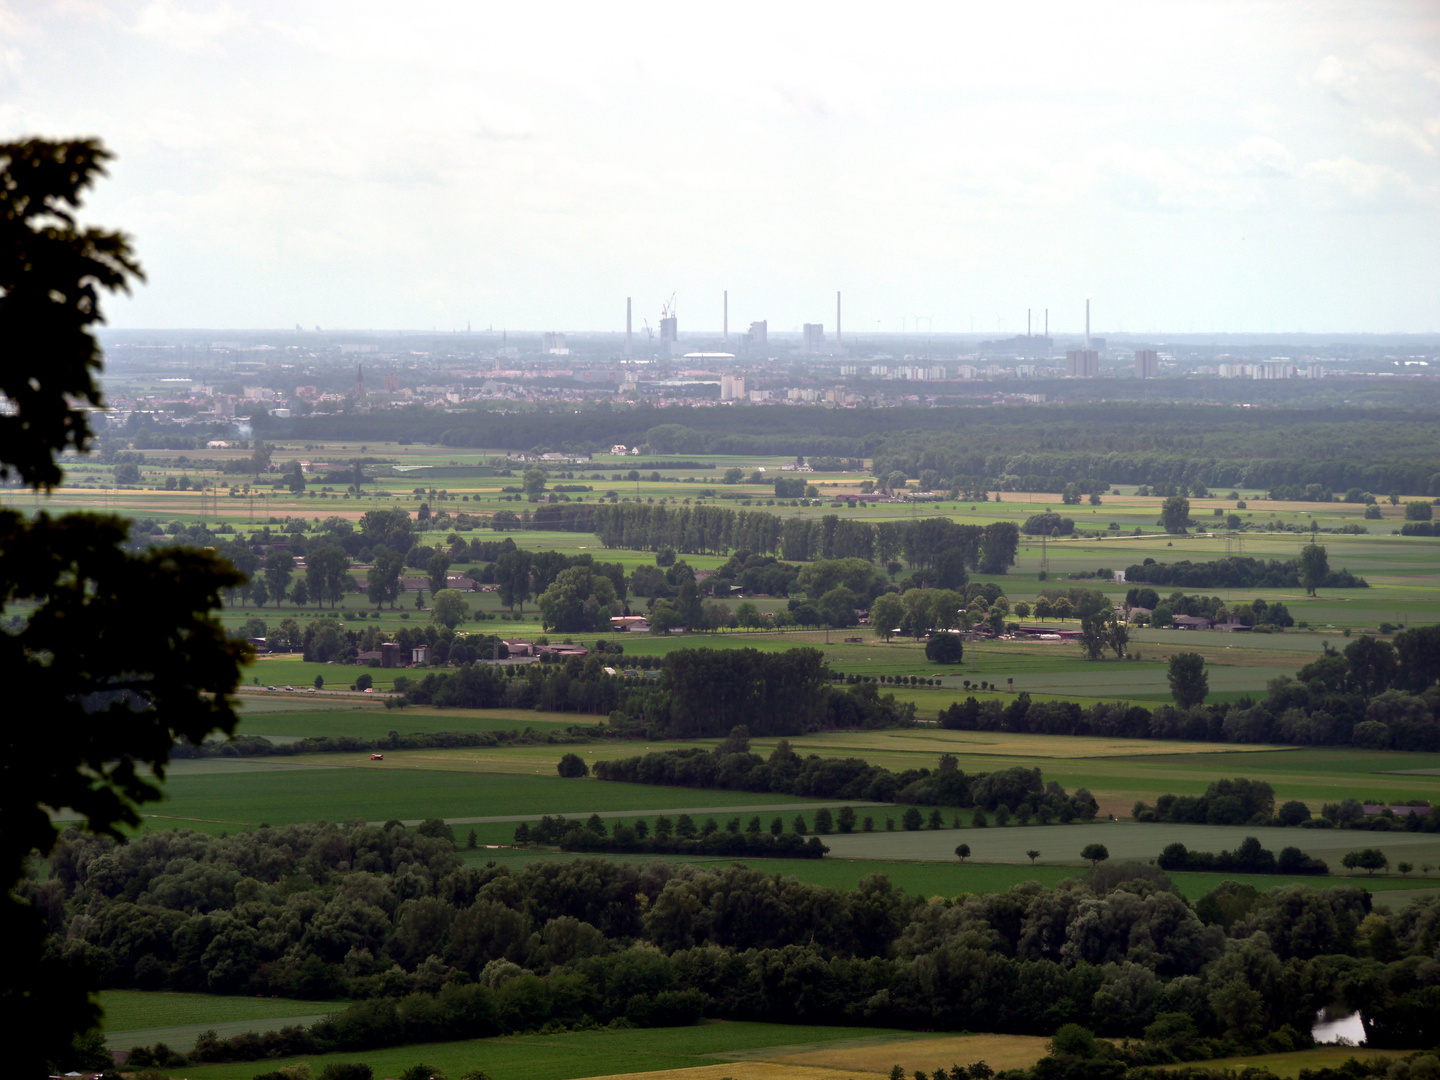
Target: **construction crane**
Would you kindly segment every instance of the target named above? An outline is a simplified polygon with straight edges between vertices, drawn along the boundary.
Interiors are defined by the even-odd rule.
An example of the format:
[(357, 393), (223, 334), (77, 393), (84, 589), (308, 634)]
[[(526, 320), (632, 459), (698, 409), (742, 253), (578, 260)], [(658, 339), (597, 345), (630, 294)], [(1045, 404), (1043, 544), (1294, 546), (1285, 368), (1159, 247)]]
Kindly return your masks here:
[(675, 304), (676, 294), (672, 293), (671, 297), (662, 305), (661, 316), (661, 320), (675, 317)]

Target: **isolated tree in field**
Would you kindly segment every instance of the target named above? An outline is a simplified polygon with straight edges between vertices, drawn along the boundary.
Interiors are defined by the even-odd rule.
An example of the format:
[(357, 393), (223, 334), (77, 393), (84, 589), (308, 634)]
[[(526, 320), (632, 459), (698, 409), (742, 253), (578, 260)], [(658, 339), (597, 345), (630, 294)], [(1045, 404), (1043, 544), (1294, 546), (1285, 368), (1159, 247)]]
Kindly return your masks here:
[(1189, 515), (1190, 505), (1188, 500), (1182, 496), (1176, 495), (1166, 499), (1161, 510), (1161, 522), (1167, 533), (1178, 534), (1184, 533), (1189, 522)]
[(885, 593), (875, 598), (871, 605), (870, 624), (874, 633), (887, 641), (891, 639), (896, 629), (900, 627), (906, 616), (905, 606), (897, 593)]
[(342, 597), (351, 560), (338, 545), (328, 544), (312, 550), (306, 555), (306, 574), (309, 594), (318, 604), (329, 600), (332, 610)]
[[(233, 732), (236, 720), (231, 697), (249, 645), (228, 638), (213, 616), (224, 590), (238, 588), (246, 580), (225, 561), (203, 552), (171, 547), (127, 553), (128, 523), (119, 518), (76, 514), (55, 518), (0, 509), (0, 614), (8, 628), (0, 637), (0, 667), (8, 684), (45, 722), (4, 724), (5, 783), (0, 790), (0, 926), (7, 958), (0, 973), (0, 1007), (10, 1030), (25, 1033), (9, 1047), (9, 1070), (20, 1076), (48, 1075), (47, 1063), (71, 1061), (72, 1039), (93, 1025), (97, 1013), (87, 994), (94, 975), (46, 950), (47, 922), (16, 890), (31, 857), (50, 853), (59, 834), (48, 808), (68, 807), (87, 830), (121, 839), (124, 827), (139, 824), (138, 804), (159, 798), (166, 765), (178, 737), (199, 745), (211, 731)], [(100, 295), (123, 291), (143, 277), (125, 234), (76, 224), (75, 213), (110, 156), (96, 140), (52, 142), (37, 139), (0, 145), (0, 339), (4, 344), (0, 391), (8, 406), (0, 421), (0, 478), (39, 490), (62, 482), (61, 454), (89, 448), (89, 408), (104, 405), (96, 374), (102, 365), (92, 326), (101, 320)], [(10, 607), (19, 604), (25, 613), (12, 627)]]
[(323, 689), (324, 683), (324, 679), (323, 675), (316, 675), (314, 681), (314, 686), (317, 691)]
[(533, 578), (529, 555), (519, 549), (503, 553), (493, 564), (495, 578), (501, 602), (514, 612), (517, 605), (522, 613), (524, 603), (533, 593)]
[(1348, 869), (1366, 869), (1367, 875), (1373, 875), (1376, 871), (1385, 869), (1389, 864), (1387, 858), (1380, 849), (1370, 848), (1346, 853), (1342, 859), (1342, 865)]
[(931, 636), (925, 645), (925, 654), (928, 661), (943, 664), (957, 664), (962, 662), (963, 654), (963, 644), (957, 633), (941, 632)]
[(442, 589), (432, 597), (431, 619), (433, 623), (453, 629), (469, 617), (469, 610), (463, 593), (455, 589)]
[(971, 847), (967, 843), (962, 843), (955, 848), (955, 853), (962, 863), (971, 855)]
[(306, 488), (306, 483), (301, 465), (298, 460), (293, 460), (287, 469), (285, 475), (285, 482), (288, 489), (292, 494), (299, 494), (304, 492)]
[(270, 465), (273, 451), (273, 447), (267, 444), (263, 440), (257, 439), (252, 450), (250, 462), (252, 475), (257, 476), (261, 473), (267, 471)]
[(404, 567), (404, 557), (398, 553), (383, 549), (374, 556), (374, 564), (367, 573), (367, 597), (379, 610), (387, 601), (393, 610), (399, 595), (401, 578)]
[(1085, 846), (1080, 853), (1082, 859), (1090, 861), (1092, 867), (1109, 858), (1109, 852), (1105, 845), (1097, 843), (1092, 843)]
[(1327, 551), (1325, 547), (1314, 542), (1301, 548), (1299, 559), (1299, 578), (1308, 595), (1315, 596), (1317, 589), (1323, 585), (1329, 573)]
[(564, 778), (582, 778), (589, 775), (589, 769), (587, 763), (577, 754), (571, 752), (563, 755), (559, 761), (557, 767), (558, 774)]
[(1082, 615), (1079, 643), (1088, 660), (1098, 660), (1102, 658), (1108, 639), (1108, 630), (1105, 616), (1106, 612), (1102, 611), (1091, 614)]
[(276, 551), (269, 553), (264, 562), (266, 580), (270, 589), (270, 594), (278, 604), (287, 590), (293, 574), (294, 558), (288, 551)]
[(1025, 853), (1030, 860), (1032, 865), (1033, 865), (1040, 855), (1040, 851), (1036, 849), (1029, 849)]
[(1126, 623), (1118, 619), (1112, 619), (1107, 625), (1106, 635), (1107, 643), (1114, 652), (1118, 659), (1123, 659), (1129, 643), (1129, 628)]
[(447, 576), (451, 562), (449, 554), (442, 550), (438, 550), (426, 560), (425, 568), (429, 585), (432, 593), (438, 593), (446, 588)]
[(1173, 699), (1180, 708), (1187, 709), (1200, 705), (1208, 694), (1208, 676), (1205, 670), (1204, 657), (1197, 653), (1177, 653), (1170, 658), (1167, 676)]

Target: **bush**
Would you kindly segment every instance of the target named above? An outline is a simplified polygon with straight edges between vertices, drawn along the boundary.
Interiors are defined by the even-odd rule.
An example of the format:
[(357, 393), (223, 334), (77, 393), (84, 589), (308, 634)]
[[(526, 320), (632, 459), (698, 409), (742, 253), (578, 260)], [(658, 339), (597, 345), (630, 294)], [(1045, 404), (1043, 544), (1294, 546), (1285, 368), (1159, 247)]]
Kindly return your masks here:
[(957, 664), (962, 662), (964, 648), (959, 635), (945, 632), (933, 634), (928, 640), (925, 649), (926, 659), (932, 662), (946, 664)]

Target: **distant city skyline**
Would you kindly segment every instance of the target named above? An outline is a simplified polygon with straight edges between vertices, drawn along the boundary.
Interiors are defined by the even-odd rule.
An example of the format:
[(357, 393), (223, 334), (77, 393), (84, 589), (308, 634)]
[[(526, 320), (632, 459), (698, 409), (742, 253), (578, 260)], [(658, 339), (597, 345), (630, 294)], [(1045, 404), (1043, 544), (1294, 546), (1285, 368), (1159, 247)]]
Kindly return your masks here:
[(773, 335), (818, 322), (833, 341), (836, 291), (843, 291), (846, 342), (905, 330), (1011, 338), (1048, 307), (1051, 337), (1082, 335), (1088, 296), (1094, 334), (1386, 334), (1440, 331), (1440, 6), (1421, 0), (1370, 3), (1030, 4), (852, 12), (836, 7), (733, 5), (725, 10), (439, 5), (402, 19), (392, 6), (128, 0), (39, 4), (0, 0), (0, 138), (100, 136), (118, 156), (81, 218), (131, 233), (150, 283), (105, 304), (111, 327), (510, 329), (624, 333), (627, 296), (637, 344), (673, 293), (680, 338), (699, 332), (736, 328), (767, 320)]

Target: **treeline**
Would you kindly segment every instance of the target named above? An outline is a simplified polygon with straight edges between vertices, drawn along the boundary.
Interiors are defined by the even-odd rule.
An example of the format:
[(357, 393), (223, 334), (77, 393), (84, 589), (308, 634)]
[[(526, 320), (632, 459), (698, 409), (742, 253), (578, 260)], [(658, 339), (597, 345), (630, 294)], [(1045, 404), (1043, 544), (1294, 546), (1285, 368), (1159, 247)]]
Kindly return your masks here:
[(1284, 821), (1277, 820), (1273, 787), (1267, 782), (1238, 777), (1211, 782), (1202, 796), (1161, 795), (1153, 808), (1141, 801), (1135, 803), (1131, 816), (1137, 821), (1223, 825), (1249, 825), (1256, 826), (1288, 823), (1295, 803), (1287, 803), (1284, 809)]
[(367, 753), (414, 749), (470, 748), (521, 745), (566, 745), (588, 742), (617, 735), (612, 729), (599, 724), (592, 726), (573, 725), (562, 730), (537, 731), (527, 728), (523, 730), (419, 732), (401, 734), (397, 730), (376, 738), (349, 736), (313, 736), (277, 744), (262, 736), (240, 735), (229, 741), (211, 741), (197, 745), (181, 739), (170, 753), (174, 759), (291, 756), (315, 753)]
[(1417, 811), (1398, 816), (1381, 798), (1373, 801), (1384, 806), (1380, 812), (1367, 816), (1364, 803), (1352, 797), (1323, 805), (1319, 817), (1314, 816), (1308, 805), (1301, 800), (1291, 800), (1276, 809), (1272, 787), (1266, 782), (1234, 777), (1213, 782), (1201, 796), (1190, 796), (1167, 793), (1160, 796), (1153, 807), (1138, 799), (1131, 810), (1135, 821), (1146, 822), (1282, 827), (1366, 829), (1377, 831), (1440, 831), (1440, 807), (1424, 802), (1411, 802)]
[(965, 774), (952, 754), (942, 755), (937, 769), (918, 768), (896, 773), (856, 758), (801, 757), (783, 739), (767, 758), (749, 751), (749, 730), (738, 727), (713, 750), (690, 748), (595, 763), (594, 775), (602, 780), (708, 789), (713, 788), (853, 801), (898, 803), (982, 809), (1003, 814), (998, 823), (1006, 824), (1012, 816), (1023, 825), (1034, 819), (1044, 823), (1094, 820), (1098, 807), (1092, 795), (1083, 787), (1070, 796), (1056, 781), (1044, 782), (1040, 770), (1017, 767), (989, 773)]
[(1434, 950), (1440, 899), (1421, 898), (1392, 913), (1373, 911), (1363, 889), (1219, 890), (1193, 908), (1154, 867), (1109, 865), (1048, 890), (1030, 881), (1003, 893), (926, 899), (907, 895), (877, 873), (844, 892), (742, 866), (676, 867), (657, 861), (538, 861), (519, 868), (463, 865), (439, 821), (421, 827), (313, 823), (219, 837), (179, 831), (147, 833), (122, 846), (69, 830), (51, 860), (49, 878), (27, 878), (19, 892), (53, 924), (52, 948), (73, 963), (89, 965), (105, 987), (359, 999), (358, 1004), (306, 1031), (262, 1037), (208, 1053), (251, 1056), (379, 1046), (558, 1026), (716, 1018), (1047, 1034), (1070, 1022), (1116, 1037), (1138, 1038), (1165, 1013), (1184, 1013), (1201, 1036), (1252, 1048), (1288, 1027), (1303, 1046), (1315, 1012), (1336, 1002), (1364, 1010), (1373, 1046), (1425, 1046), (1432, 1039), (1437, 987), (1413, 974)]
[(1271, 851), (1262, 847), (1257, 837), (1246, 837), (1234, 852), (1222, 851), (1218, 853), (1189, 851), (1184, 843), (1176, 842), (1166, 846), (1156, 862), (1162, 869), (1168, 871), (1195, 871), (1239, 873), (1323, 876), (1329, 873), (1328, 865), (1322, 860), (1307, 855), (1298, 848), (1291, 846), (1283, 848), (1278, 857)]
[[(642, 714), (654, 692), (655, 683), (642, 675), (607, 674), (605, 666), (619, 661), (605, 652), (595, 652), (586, 657), (570, 657), (559, 663), (540, 663), (517, 667), (471, 661), (452, 671), (432, 671), (420, 676), (397, 675), (393, 689), (401, 698), (387, 700), (387, 704), (473, 709), (509, 708), (552, 712), (575, 712), (605, 717), (628, 709)], [(634, 662), (647, 670), (654, 670), (655, 658), (639, 658)], [(624, 725), (612, 725), (607, 731), (618, 734)]]
[(660, 679), (604, 671), (617, 658), (604, 651), (518, 668), (470, 662), (450, 672), (429, 672), (420, 679), (399, 675), (394, 683), (399, 703), (464, 708), (511, 708), (578, 712), (607, 716), (607, 731), (622, 737), (697, 738), (722, 736), (737, 726), (747, 726), (758, 735), (795, 735), (807, 730), (882, 728), (914, 725), (916, 706), (879, 693), (876, 684), (837, 685), (819, 650), (806, 648), (775, 652), (741, 649), (677, 649), (660, 661)]
[(1099, 703), (1086, 707), (1067, 701), (1034, 702), (1023, 692), (1011, 700), (967, 698), (939, 712), (939, 724), (948, 729), (1243, 743), (1270, 742), (1304, 745), (1352, 745), (1368, 749), (1440, 751), (1440, 629), (1440, 625), (1403, 630), (1390, 641), (1362, 635), (1337, 652), (1326, 643), (1321, 656), (1291, 677), (1273, 679), (1263, 699), (1181, 709), (1167, 704), (1151, 709), (1125, 702)]
[[(1196, 563), (1186, 560), (1169, 563), (1160, 563), (1148, 558), (1142, 563), (1129, 566), (1125, 571), (1125, 581), (1155, 585), (1193, 588), (1302, 588), (1299, 560), (1268, 560), (1239, 556), (1227, 556), (1213, 561)], [(1368, 588), (1368, 582), (1344, 569), (1329, 572), (1317, 586), (1326, 588)]]
[(572, 828), (559, 839), (558, 846), (565, 851), (593, 854), (638, 854), (746, 858), (787, 858), (820, 859), (830, 850), (816, 835), (806, 839), (794, 833), (779, 834), (717, 831), (693, 838), (653, 835), (641, 838), (617, 826), (610, 836), (587, 828)]
[(717, 506), (669, 506), (634, 502), (591, 506), (595, 534), (604, 547), (657, 552), (667, 549), (686, 554), (726, 554), (736, 550), (763, 555), (778, 554), (789, 562), (851, 558), (887, 564), (903, 556), (910, 567), (940, 568), (946, 559), (952, 560), (962, 576), (965, 569), (998, 575), (1014, 564), (1020, 531), (1014, 522), (998, 522), (983, 526), (959, 524), (946, 518), (870, 523), (829, 513), (818, 519), (785, 519), (765, 511), (736, 510)]

